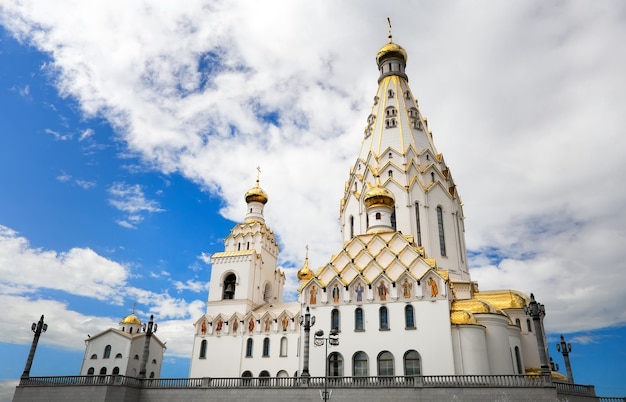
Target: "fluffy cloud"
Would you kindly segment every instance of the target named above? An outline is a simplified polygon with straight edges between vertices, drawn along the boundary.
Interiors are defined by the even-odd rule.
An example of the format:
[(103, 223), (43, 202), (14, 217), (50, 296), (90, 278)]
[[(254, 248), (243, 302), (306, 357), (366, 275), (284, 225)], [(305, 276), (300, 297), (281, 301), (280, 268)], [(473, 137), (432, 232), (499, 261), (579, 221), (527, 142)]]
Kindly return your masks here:
[[(2, 6), (3, 23), (21, 39), (50, 54), (53, 60), (48, 67), (61, 94), (75, 99), (86, 117), (100, 116), (110, 121), (129, 150), (157, 171), (180, 173), (224, 198), (223, 215), (239, 221), (244, 211), (242, 195), (254, 182), (255, 167), (262, 166), (261, 185), (271, 197), (266, 209), (267, 220), (282, 242), (281, 263), (288, 266), (302, 264), (305, 244), (310, 244), (312, 266), (322, 265), (340, 246), (337, 221), (338, 201), (356, 153), (376, 83), (375, 51), (386, 39), (386, 24), (378, 1), (338, 4), (283, 2), (244, 3), (187, 1), (181, 4), (148, 2), (116, 2), (88, 3), (68, 0), (61, 5), (44, 1), (26, 1)], [(511, 287), (534, 292), (556, 318), (548, 324), (555, 330), (580, 330), (626, 322), (619, 308), (624, 301), (618, 279), (626, 216), (622, 206), (626, 198), (619, 173), (626, 170), (621, 122), (624, 100), (626, 59), (620, 40), (626, 35), (625, 3), (572, 1), (565, 4), (525, 1), (500, 3), (447, 1), (408, 7), (403, 2), (383, 10), (403, 9), (401, 14), (392, 16), (395, 40), (407, 49), (410, 82), (433, 131), (435, 143), (447, 159), (465, 202), (467, 242), (473, 253), (474, 276), (483, 288)], [(159, 210), (159, 205), (136, 203), (146, 208), (134, 209), (119, 199), (116, 206), (129, 214), (121, 223), (133, 228), (141, 218), (137, 211)], [(605, 309), (590, 311), (600, 301)]]

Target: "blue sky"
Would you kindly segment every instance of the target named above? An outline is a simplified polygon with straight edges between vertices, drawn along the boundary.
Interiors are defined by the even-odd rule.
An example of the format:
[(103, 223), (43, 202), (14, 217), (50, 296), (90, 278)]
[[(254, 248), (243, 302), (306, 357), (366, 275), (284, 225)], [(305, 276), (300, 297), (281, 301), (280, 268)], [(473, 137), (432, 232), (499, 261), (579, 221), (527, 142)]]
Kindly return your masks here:
[(295, 273), (309, 244), (312, 266), (322, 266), (341, 245), (336, 218), (344, 181), (356, 156), (376, 84), (375, 53), (387, 38), (386, 16), (391, 15), (395, 41), (407, 49), (409, 82), (433, 128), (435, 144), (450, 165), (464, 202), (473, 278), (482, 289), (512, 288), (531, 293), (546, 306), (550, 353), (564, 373), (564, 365), (554, 346), (562, 332), (573, 345), (572, 361), (576, 382), (596, 385), (599, 395), (626, 396), (623, 352), (626, 295), (621, 286), (626, 219), (622, 173), (626, 171), (623, 123), (626, 57), (621, 50), (626, 31), (626, 7), (619, 1), (550, 4), (517, 0), (503, 5), (486, 2), (400, 2), (384, 7), (373, 1), (335, 5), (277, 1), (267, 7), (200, 1), (177, 6), (163, 2), (128, 4), (68, 2), (53, 7), (45, 2), (0, 2), (0, 299), (7, 308), (0, 312), (1, 400), (8, 400), (23, 368), (31, 339), (30, 324), (44, 314), (50, 330), (42, 336), (32, 375), (72, 375), (79, 372), (85, 337), (114, 325), (136, 305), (142, 319), (155, 313), (161, 338), (169, 343), (162, 376), (187, 376), (193, 322), (204, 310), (210, 270), (206, 256), (222, 249), (222, 240), (244, 213), (243, 193), (254, 184), (257, 166), (262, 166), (261, 183), (270, 197), (265, 216), (281, 243), (280, 263), (288, 277), (288, 297), (294, 299)]

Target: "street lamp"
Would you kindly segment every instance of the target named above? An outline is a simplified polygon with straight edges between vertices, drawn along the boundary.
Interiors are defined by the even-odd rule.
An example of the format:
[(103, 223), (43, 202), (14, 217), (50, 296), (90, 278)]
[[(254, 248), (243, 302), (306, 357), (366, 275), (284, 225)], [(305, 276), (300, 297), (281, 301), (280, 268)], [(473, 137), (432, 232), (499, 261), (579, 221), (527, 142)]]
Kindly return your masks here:
[(144, 323), (142, 328), (146, 335), (144, 345), (143, 354), (138, 378), (142, 379), (146, 378), (146, 366), (149, 355), (150, 343), (151, 338), (152, 334), (157, 331), (157, 324), (153, 320), (153, 315), (151, 315), (148, 323), (146, 324)]
[(566, 367), (568, 379), (570, 383), (574, 383), (573, 375), (569, 358), (569, 354), (572, 349), (571, 343), (566, 343), (566, 342), (562, 334), (560, 337), (560, 343), (556, 344), (557, 351), (563, 354)]
[(533, 319), (538, 346), (541, 366), (541, 373), (550, 376), (550, 368), (548, 364), (548, 356), (544, 338), (543, 328), (541, 319), (545, 314), (545, 308), (543, 304), (536, 302), (534, 295), (531, 293), (531, 300), (528, 306), (524, 307), (524, 312)]
[(330, 398), (330, 394), (327, 388), (328, 384), (328, 373), (329, 369), (328, 354), (328, 345), (335, 346), (339, 345), (338, 331), (335, 327), (333, 330), (332, 328), (328, 337), (324, 337), (324, 330), (318, 330), (315, 334), (315, 341), (314, 339), (315, 346), (320, 346), (325, 345), (325, 368), (324, 387), (324, 391), (322, 396), (324, 401), (328, 401)]
[(28, 379), (30, 374), (32, 363), (37, 346), (39, 338), (42, 332), (46, 332), (48, 325), (44, 323), (44, 315), (42, 315), (40, 319), (37, 323), (33, 323), (31, 327), (32, 332), (34, 332), (34, 337), (24, 371), (20, 379)]
[(307, 306), (305, 315), (300, 317), (300, 325), (304, 327), (304, 341), (303, 364), (303, 369), (300, 377), (310, 377), (309, 368), (309, 345), (310, 331), (311, 327), (315, 324), (315, 316), (311, 316), (309, 307)]

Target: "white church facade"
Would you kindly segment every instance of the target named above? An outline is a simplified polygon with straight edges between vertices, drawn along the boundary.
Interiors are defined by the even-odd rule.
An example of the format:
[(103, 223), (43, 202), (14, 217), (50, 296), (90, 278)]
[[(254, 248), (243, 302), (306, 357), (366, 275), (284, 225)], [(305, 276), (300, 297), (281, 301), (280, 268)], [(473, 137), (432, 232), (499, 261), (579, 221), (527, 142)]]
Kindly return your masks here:
[[(277, 377), (300, 376), (307, 367), (311, 376), (324, 376), (327, 368), (330, 376), (396, 376), (415, 375), (522, 374), (539, 372), (541, 365), (539, 344), (546, 350), (542, 332), (538, 343), (537, 328), (525, 311), (531, 301), (527, 295), (515, 290), (479, 290), (478, 284), (471, 279), (468, 267), (462, 203), (449, 167), (434, 145), (432, 133), (409, 86), (405, 69), (408, 56), (404, 49), (393, 42), (390, 34), (389, 42), (380, 49), (376, 58), (379, 71), (378, 87), (364, 131), (361, 148), (348, 176), (340, 206), (341, 233), (344, 244), (325, 265), (314, 270), (306, 262), (298, 274), (298, 302), (283, 302), (284, 273), (276, 267), (279, 248), (273, 233), (265, 223), (263, 210), (269, 199), (258, 183), (245, 194), (247, 209), (243, 223), (235, 225), (226, 239), (224, 251), (213, 254), (207, 312), (196, 321), (189, 377)], [(330, 347), (328, 355), (312, 352), (314, 332), (321, 329), (327, 337), (331, 330), (340, 338), (339, 345)], [(307, 316), (317, 319), (309, 335), (300, 321)]]

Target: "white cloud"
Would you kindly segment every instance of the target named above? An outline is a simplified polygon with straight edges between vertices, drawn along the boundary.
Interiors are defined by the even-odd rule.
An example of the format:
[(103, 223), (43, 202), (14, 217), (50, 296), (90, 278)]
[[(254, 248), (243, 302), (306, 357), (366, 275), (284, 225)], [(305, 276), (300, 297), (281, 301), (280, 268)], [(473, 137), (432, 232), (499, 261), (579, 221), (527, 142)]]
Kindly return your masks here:
[(86, 129), (80, 134), (79, 141), (80, 142), (94, 135), (94, 130), (90, 128)]
[[(61, 8), (57, 2), (33, 1), (4, 5), (2, 21), (13, 33), (53, 56), (47, 71), (54, 72), (61, 95), (75, 98), (86, 117), (102, 116), (111, 123), (128, 146), (127, 153), (140, 156), (148, 165), (165, 173), (178, 172), (224, 198), (223, 215), (238, 222), (244, 216), (243, 193), (254, 184), (255, 166), (262, 165), (261, 185), (271, 197), (266, 209), (267, 222), (282, 239), (281, 262), (288, 266), (302, 264), (305, 244), (311, 245), (311, 266), (320, 266), (341, 247), (336, 218), (343, 185), (357, 152), (378, 75), (374, 61), (375, 52), (386, 40), (386, 10), (402, 9), (402, 13), (392, 16), (395, 40), (409, 52), (407, 71), (440, 151), (444, 153), (465, 203), (467, 244), (476, 252), (473, 275), (483, 289), (508, 286), (534, 293), (547, 306), (549, 330), (581, 330), (626, 322), (620, 308), (624, 301), (618, 279), (626, 218), (621, 172), (626, 171), (625, 140), (621, 133), (626, 87), (626, 57), (621, 40), (626, 35), (625, 4), (621, 1), (549, 3), (539, 1), (487, 2), (441, 1), (407, 8), (401, 1), (384, 7), (374, 1), (334, 4), (272, 1), (260, 3), (214, 2), (210, 7), (195, 1), (181, 3), (133, 2), (120, 14), (118, 2), (89, 3), (67, 0)], [(112, 192), (112, 205), (130, 215), (119, 222), (135, 227), (130, 217), (161, 210), (157, 203), (145, 199), (141, 189), (123, 184)], [(171, 300), (172, 312), (184, 308)], [(602, 311), (590, 311), (600, 302)]]
[(124, 183), (115, 183), (107, 190), (111, 197), (108, 202), (120, 211), (127, 212), (126, 218), (116, 220), (117, 224), (123, 227), (131, 229), (136, 229), (138, 224), (142, 222), (144, 218), (143, 213), (150, 213), (163, 212), (157, 201), (151, 200), (146, 198), (140, 185), (131, 185)]
[(71, 139), (72, 138), (72, 134), (62, 134), (57, 131), (55, 131), (51, 129), (45, 129), (44, 132), (53, 136), (55, 140), (60, 141), (67, 141)]

